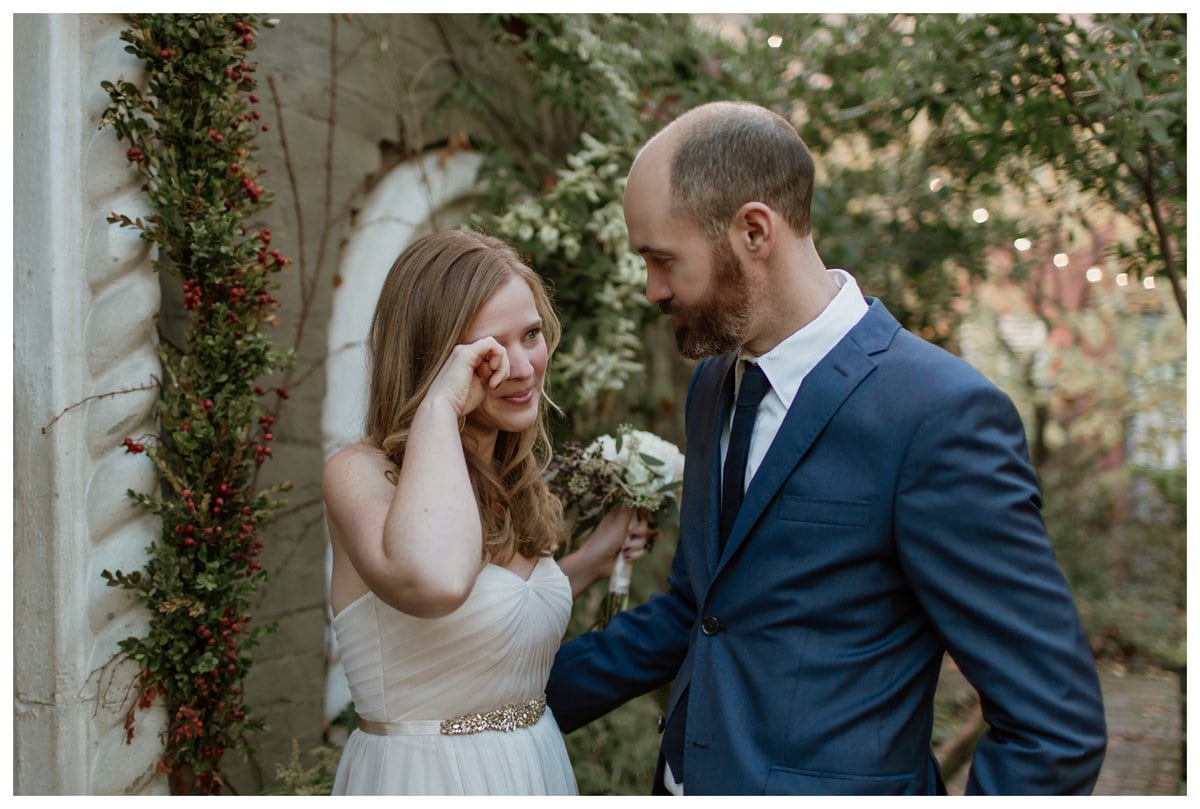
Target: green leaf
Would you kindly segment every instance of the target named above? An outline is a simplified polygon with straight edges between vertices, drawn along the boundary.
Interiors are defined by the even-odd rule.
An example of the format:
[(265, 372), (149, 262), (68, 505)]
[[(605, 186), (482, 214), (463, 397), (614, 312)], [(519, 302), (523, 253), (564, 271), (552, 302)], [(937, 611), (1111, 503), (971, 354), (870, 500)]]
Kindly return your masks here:
[(1161, 145), (1166, 146), (1170, 145), (1171, 141), (1166, 129), (1158, 118), (1149, 116), (1144, 119), (1147, 128), (1151, 137)]
[(648, 466), (655, 467), (660, 467), (664, 465), (664, 461), (653, 456), (639, 452), (638, 454), (640, 459)]

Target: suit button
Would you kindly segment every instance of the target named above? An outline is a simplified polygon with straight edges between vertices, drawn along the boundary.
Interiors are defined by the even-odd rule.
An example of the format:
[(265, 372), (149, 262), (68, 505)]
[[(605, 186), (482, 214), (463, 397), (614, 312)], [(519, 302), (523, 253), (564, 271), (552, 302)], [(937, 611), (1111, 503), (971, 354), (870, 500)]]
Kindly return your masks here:
[(708, 616), (702, 619), (701, 628), (702, 632), (708, 636), (714, 636), (720, 631), (721, 627), (719, 620), (712, 616)]
[(660, 734), (664, 734), (666, 727), (666, 719), (664, 714), (659, 714), (657, 718), (657, 729)]

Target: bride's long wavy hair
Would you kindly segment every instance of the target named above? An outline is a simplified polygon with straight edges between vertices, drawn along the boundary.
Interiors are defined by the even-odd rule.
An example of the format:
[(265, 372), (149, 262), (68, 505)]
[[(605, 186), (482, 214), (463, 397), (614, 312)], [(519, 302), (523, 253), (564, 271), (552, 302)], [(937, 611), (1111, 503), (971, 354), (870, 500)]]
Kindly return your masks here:
[[(396, 259), (383, 285), (368, 336), (370, 383), (365, 433), (399, 469), (402, 465), (414, 415), (434, 379), (484, 303), (514, 275), (524, 280), (533, 295), (551, 358), (561, 336), (561, 326), (541, 278), (503, 240), (467, 231), (442, 231), (417, 239)], [(522, 433), (499, 432), (491, 460), (465, 453), (483, 528), (483, 563), (508, 560), (514, 553), (533, 558), (555, 552), (563, 531), (561, 503), (549, 491), (543, 479), (552, 451), (545, 403), (549, 403), (547, 370), (537, 422)]]

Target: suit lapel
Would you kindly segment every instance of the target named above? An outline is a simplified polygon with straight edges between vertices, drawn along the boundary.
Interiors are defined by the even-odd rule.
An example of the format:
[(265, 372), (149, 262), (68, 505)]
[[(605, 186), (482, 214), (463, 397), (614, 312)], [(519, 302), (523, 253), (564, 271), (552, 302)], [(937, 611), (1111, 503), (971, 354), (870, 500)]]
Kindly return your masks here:
[[(796, 466), (848, 397), (876, 366), (869, 355), (885, 349), (900, 326), (879, 302), (868, 299), (871, 308), (862, 320), (805, 378), (760, 466), (752, 479), (723, 554), (717, 564), (717, 571), (733, 555)], [(719, 492), (719, 468), (715, 490)]]

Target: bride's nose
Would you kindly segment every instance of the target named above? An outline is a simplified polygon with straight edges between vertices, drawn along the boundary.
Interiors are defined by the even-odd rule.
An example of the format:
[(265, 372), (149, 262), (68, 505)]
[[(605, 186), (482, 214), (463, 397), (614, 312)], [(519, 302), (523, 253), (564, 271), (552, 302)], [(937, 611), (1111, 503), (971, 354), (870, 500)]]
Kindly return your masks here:
[(531, 378), (534, 374), (534, 366), (527, 352), (521, 348), (514, 349), (509, 349), (510, 378), (520, 379)]

